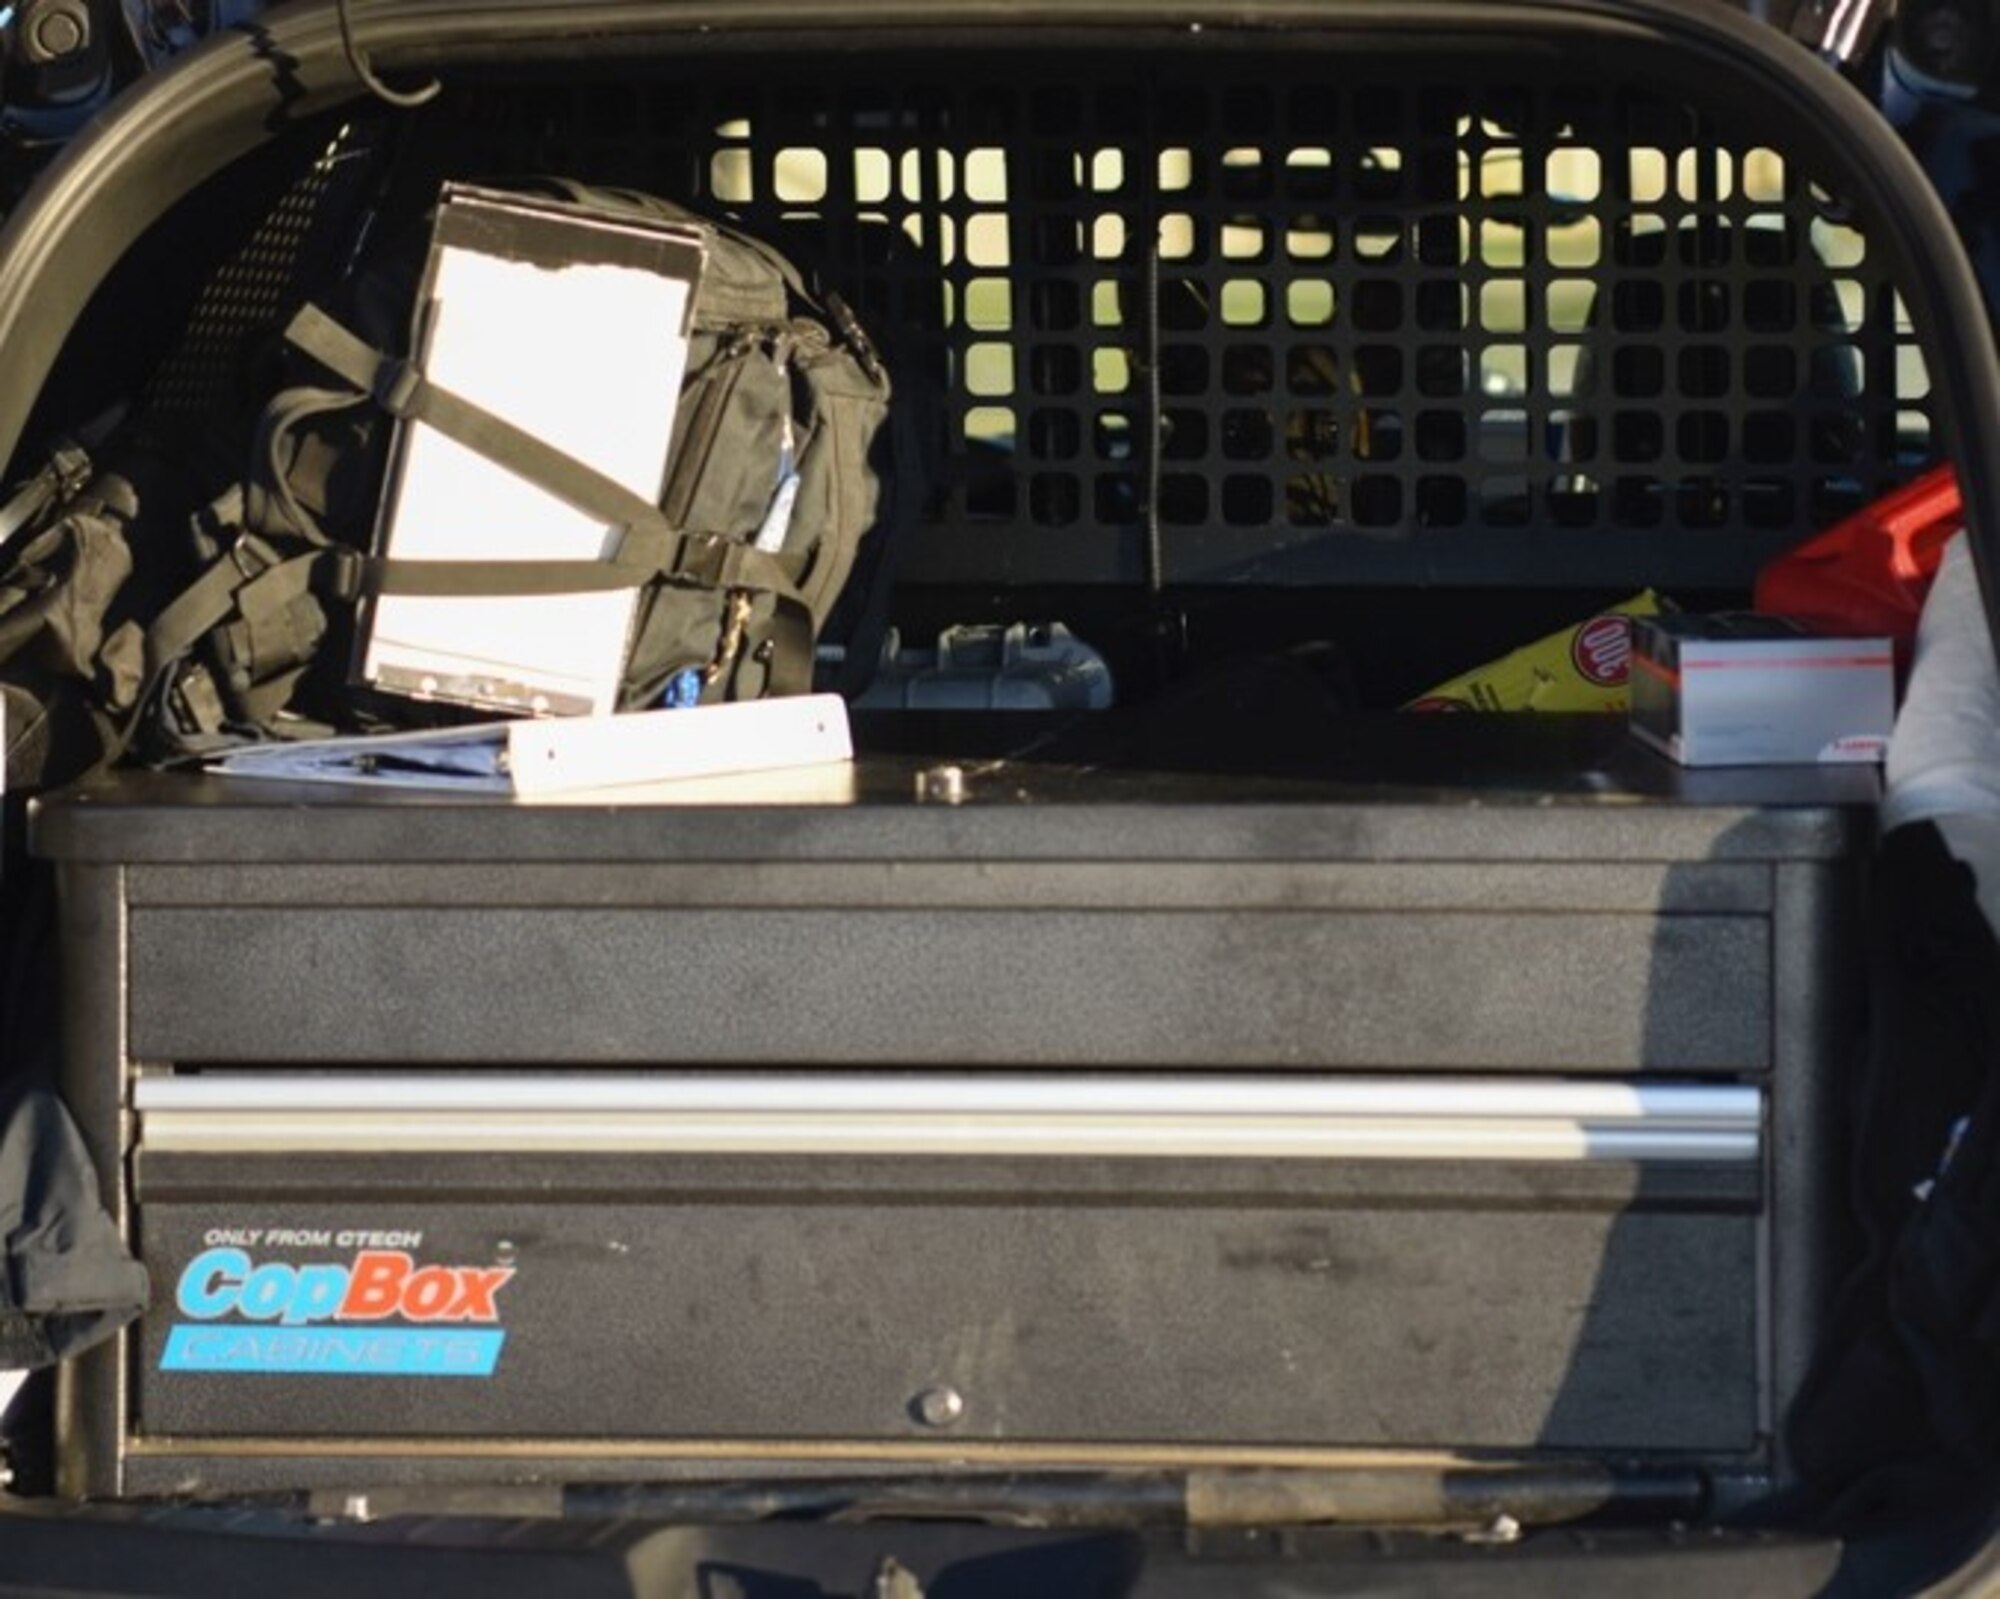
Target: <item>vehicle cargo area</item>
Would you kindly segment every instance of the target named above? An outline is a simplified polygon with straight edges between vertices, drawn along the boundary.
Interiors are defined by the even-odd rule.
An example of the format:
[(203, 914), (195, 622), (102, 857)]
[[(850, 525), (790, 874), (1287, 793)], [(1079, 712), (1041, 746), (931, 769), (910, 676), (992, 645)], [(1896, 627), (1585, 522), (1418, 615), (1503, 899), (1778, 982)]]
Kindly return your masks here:
[(1841, 1089), (1859, 1033), (1857, 896), (1881, 787), (1874, 764), (1685, 768), (1633, 739), (1623, 714), (1423, 710), (1454, 679), (1558, 633), (1544, 676), (1592, 685), (1618, 607), (1743, 610), (1764, 564), (1941, 459), (1926, 361), (1889, 247), (1780, 108), (1711, 92), (1702, 62), (1531, 35), (1161, 29), (848, 38), (832, 49), (756, 34), (658, 42), (615, 59), (553, 45), (443, 63), (430, 104), (315, 112), (197, 188), (145, 234), (83, 315), (41, 401), (30, 443), (128, 396), (197, 437), (268, 390), (271, 334), (305, 300), (342, 305), (371, 247), (424, 223), (440, 183), (549, 173), (666, 196), (775, 243), (841, 295), (888, 361), (923, 464), (920, 511), (895, 549), (888, 650), (852, 715), (852, 764), (530, 803), (121, 769), (37, 802), (29, 847), (54, 873), (62, 968), (62, 1087), (152, 1292), (144, 1318), (61, 1374), (52, 1483), (93, 1499), (890, 1478), (1130, 1481), (1197, 1473), (1231, 1520), (1285, 1519), (1286, 1468), (1332, 1519), (1481, 1529), (1594, 1518), (1716, 1521), (1794, 1483), (1781, 1428), (1849, 1258)]

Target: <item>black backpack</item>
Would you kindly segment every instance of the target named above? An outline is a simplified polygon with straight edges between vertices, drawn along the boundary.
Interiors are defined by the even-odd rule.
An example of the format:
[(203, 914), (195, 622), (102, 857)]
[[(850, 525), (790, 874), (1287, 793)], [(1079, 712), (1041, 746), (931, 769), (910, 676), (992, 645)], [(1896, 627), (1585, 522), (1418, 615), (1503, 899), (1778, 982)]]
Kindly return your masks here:
[[(10, 722), (10, 769), (19, 783), (54, 782), (129, 751), (154, 762), (197, 756), (245, 739), (393, 725), (423, 713), (348, 684), (354, 607), (374, 595), (531, 595), (626, 589), (640, 591), (618, 708), (802, 693), (813, 686), (817, 641), (841, 598), (848, 660), (875, 659), (893, 544), (915, 513), (922, 476), (906, 418), (892, 419), (889, 366), (838, 296), (819, 293), (771, 246), (649, 196), (551, 180), (531, 187), (547, 197), (694, 226), (708, 235), (667, 487), (658, 506), (485, 411), (431, 385), (389, 346), (405, 331), (376, 314), (369, 339), (314, 305), (303, 307), (284, 332), (295, 377), (265, 406), (241, 481), (197, 513), (185, 533), (143, 516), (125, 471), (104, 474), (51, 496), (12, 570), (0, 576), (0, 680), (19, 707)], [(368, 552), (390, 417), (428, 425), (622, 531), (614, 560), (568, 562), (435, 562), (382, 559)], [(789, 451), (798, 483), (783, 547), (767, 554), (752, 543), (769, 509), (781, 451)], [(367, 324), (366, 294), (357, 294), (346, 318)], [(171, 557), (138, 546), (163, 537), (177, 546)]]
[(0, 511), (0, 701), (4, 701), (7, 792), (33, 792), (106, 764), (125, 750), (141, 720), (147, 693), (146, 625), (193, 574), (180, 528), (141, 518), (141, 505), (188, 504), (187, 475), (168, 452), (125, 438), (88, 448), (66, 440)]

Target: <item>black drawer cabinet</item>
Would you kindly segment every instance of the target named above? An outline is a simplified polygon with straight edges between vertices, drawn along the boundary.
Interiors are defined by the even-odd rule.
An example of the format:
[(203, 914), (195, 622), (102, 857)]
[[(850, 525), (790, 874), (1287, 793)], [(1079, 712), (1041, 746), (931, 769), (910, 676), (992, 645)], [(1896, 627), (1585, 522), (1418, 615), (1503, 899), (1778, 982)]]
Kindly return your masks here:
[(751, 1460), (823, 1469), (910, 1458), (975, 1465), (1325, 1461), (1385, 1450), (1677, 1460), (1745, 1481), (1781, 1474), (1773, 1423), (1799, 1375), (1831, 1248), (1821, 1125), (1851, 986), (1837, 929), (1873, 776), (1801, 773), (1686, 779), (1615, 744), (1601, 771), (1488, 791), (977, 767), (965, 805), (916, 804), (913, 761), (871, 757), (816, 802), (513, 806), (132, 775), (41, 804), (35, 846), (58, 863), (67, 974), (67, 1088), (154, 1283), (153, 1310), (131, 1334), (64, 1377), (64, 1472), (91, 1494), (372, 1482), (664, 1478)]

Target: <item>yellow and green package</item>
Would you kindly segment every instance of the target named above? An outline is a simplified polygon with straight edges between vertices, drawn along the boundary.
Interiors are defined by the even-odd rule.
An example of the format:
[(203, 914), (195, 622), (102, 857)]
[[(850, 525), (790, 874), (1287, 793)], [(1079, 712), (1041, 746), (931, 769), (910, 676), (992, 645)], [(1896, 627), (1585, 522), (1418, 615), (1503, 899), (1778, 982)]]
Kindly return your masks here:
[(1415, 711), (1539, 712), (1622, 712), (1628, 708), (1627, 680), (1630, 657), (1630, 617), (1659, 614), (1659, 597), (1649, 589), (1618, 605), (1445, 682), (1403, 708)]

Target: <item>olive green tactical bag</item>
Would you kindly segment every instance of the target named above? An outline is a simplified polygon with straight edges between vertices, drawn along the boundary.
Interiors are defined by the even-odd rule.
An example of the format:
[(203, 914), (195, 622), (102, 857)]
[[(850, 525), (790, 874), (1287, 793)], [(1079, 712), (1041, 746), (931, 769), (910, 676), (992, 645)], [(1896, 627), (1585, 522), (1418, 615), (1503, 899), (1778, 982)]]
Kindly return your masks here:
[[(79, 488), (73, 455), (61, 491), (41, 493), (22, 518), (23, 560), (0, 572), (0, 687), (14, 712), (9, 761), (18, 782), (48, 784), (123, 755), (155, 763), (199, 756), (247, 740), (394, 725), (420, 713), (360, 690), (351, 679), (356, 609), (377, 595), (520, 596), (635, 590), (619, 710), (797, 694), (814, 688), (816, 645), (839, 601), (848, 661), (872, 662), (879, 641), (891, 543), (920, 495), (906, 425), (892, 425), (890, 372), (840, 298), (818, 292), (771, 246), (652, 197), (550, 180), (522, 192), (698, 229), (706, 245), (665, 488), (657, 504), (427, 380), (413, 363), (346, 325), (366, 318), (304, 306), (284, 331), (295, 381), (265, 405), (242, 479), (179, 528), (142, 515), (125, 480)], [(371, 550), (390, 421), (426, 424), (615, 529), (613, 555), (602, 561), (399, 561)], [(32, 750), (18, 736), (30, 721), (38, 728)]]

